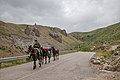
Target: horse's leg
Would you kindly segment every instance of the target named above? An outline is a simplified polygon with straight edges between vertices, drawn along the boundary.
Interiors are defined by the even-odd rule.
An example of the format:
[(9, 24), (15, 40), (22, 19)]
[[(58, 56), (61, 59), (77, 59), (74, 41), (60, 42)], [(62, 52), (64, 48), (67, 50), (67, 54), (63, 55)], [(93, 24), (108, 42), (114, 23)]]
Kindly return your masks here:
[(49, 60), (49, 64), (50, 62), (50, 56), (48, 56)]
[(41, 62), (40, 57), (41, 57), (38, 51), (36, 56), (38, 60), (39, 66), (40, 68), (41, 66)]
[(55, 53), (53, 56), (54, 59), (52, 60), (55, 61)]
[(56, 61), (58, 58), (57, 53), (56, 55)]
[(59, 52), (58, 54), (58, 61), (59, 59)]
[(45, 63), (45, 56), (43, 56), (43, 63)]
[(57, 58), (59, 61), (59, 53), (57, 53)]
[(36, 60), (34, 60), (33, 70), (36, 69)]
[(39, 67), (41, 67), (41, 63), (39, 59)]
[(47, 64), (47, 56), (45, 56), (45, 64)]
[(39, 57), (38, 59), (39, 67), (41, 67), (41, 61)]
[(44, 56), (42, 54), (42, 65), (44, 62)]
[(44, 62), (44, 56), (42, 56), (42, 65)]

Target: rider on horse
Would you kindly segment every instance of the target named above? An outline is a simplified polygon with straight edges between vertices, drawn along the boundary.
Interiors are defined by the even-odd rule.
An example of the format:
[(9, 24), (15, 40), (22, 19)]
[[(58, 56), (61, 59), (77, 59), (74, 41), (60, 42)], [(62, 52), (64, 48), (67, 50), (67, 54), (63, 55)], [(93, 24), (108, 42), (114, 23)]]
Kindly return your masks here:
[(38, 59), (40, 67), (41, 67), (41, 66), (40, 53), (39, 55), (40, 51), (41, 50), (39, 50), (41, 46), (38, 42), (39, 41), (35, 40), (35, 45), (34, 43), (33, 48), (31, 44), (28, 49), (28, 53), (32, 53), (30, 55), (30, 59), (32, 57), (34, 62), (33, 69), (37, 68), (36, 67), (36, 63), (37, 59)]
[(33, 47), (39, 49), (41, 48), (41, 45), (37, 42), (39, 41), (35, 40), (35, 45), (34, 43)]

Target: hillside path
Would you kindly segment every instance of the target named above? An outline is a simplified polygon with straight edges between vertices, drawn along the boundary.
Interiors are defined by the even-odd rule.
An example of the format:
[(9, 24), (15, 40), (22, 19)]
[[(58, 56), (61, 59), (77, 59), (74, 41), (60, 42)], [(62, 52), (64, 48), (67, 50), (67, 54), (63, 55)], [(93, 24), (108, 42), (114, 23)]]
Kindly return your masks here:
[(102, 80), (98, 75), (98, 74), (93, 73), (93, 72), (90, 66), (89, 61), (90, 57), (95, 53), (93, 52), (77, 52), (73, 53), (60, 56), (60, 60), (54, 61), (51, 60), (51, 63), (45, 64), (44, 63), (40, 69), (37, 65), (37, 69), (36, 70), (32, 70), (32, 64), (31, 62), (29, 63), (24, 64), (11, 67), (3, 69), (0, 70), (0, 80)]

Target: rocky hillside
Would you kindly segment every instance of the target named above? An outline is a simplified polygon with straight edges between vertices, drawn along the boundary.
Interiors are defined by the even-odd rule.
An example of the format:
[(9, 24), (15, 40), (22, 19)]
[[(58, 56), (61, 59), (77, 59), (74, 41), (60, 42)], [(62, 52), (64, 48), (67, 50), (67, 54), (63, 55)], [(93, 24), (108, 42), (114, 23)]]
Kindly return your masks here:
[(60, 49), (61, 50), (68, 50), (73, 49), (79, 44), (78, 40), (73, 37), (72, 36), (67, 34), (66, 30), (62, 30), (58, 28), (54, 27), (44, 26), (40, 25), (36, 25), (20, 24), (6, 23), (2, 21), (0, 21), (0, 57), (4, 57), (20, 55), (24, 55), (26, 50), (28, 46), (29, 45), (33, 44), (34, 40), (36, 39), (40, 42), (43, 47), (47, 47), (54, 46)]

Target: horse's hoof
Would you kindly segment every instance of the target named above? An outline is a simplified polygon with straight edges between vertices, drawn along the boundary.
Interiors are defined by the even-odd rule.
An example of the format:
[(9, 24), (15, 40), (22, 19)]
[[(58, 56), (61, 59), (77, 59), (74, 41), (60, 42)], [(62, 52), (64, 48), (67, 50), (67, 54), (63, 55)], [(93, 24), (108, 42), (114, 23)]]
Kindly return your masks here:
[(35, 68), (34, 66), (33, 70), (37, 69)]
[(41, 64), (38, 66), (41, 67)]
[(40, 64), (39, 69), (41, 66)]

